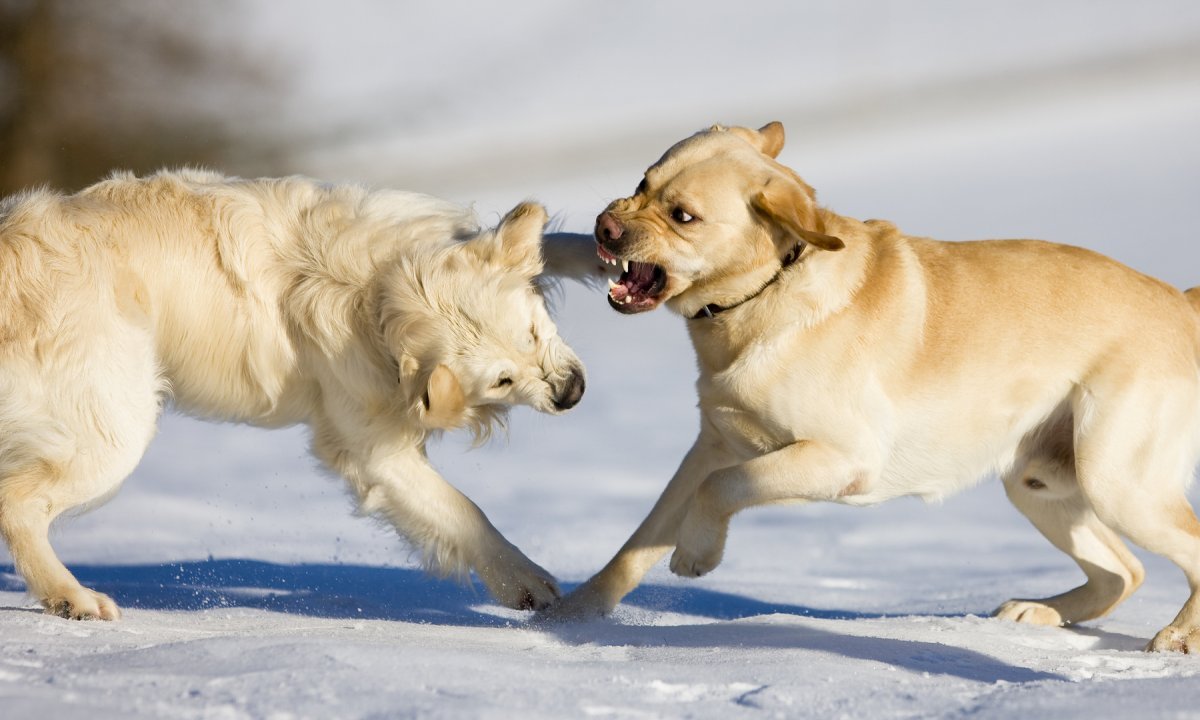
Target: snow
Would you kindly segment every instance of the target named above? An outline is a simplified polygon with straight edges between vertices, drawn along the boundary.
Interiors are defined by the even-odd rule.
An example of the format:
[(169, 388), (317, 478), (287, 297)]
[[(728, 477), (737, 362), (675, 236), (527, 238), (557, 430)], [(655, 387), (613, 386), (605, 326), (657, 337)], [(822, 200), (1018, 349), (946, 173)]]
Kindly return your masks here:
[[(477, 585), (467, 587), (426, 577), (391, 531), (353, 515), (349, 497), (308, 457), (304, 430), (264, 431), (167, 415), (145, 460), (110, 504), (58, 526), (53, 542), (84, 583), (115, 596), (126, 612), (119, 623), (71, 622), (36, 612), (0, 554), (0, 715), (6, 718), (739, 717), (1002, 718), (1197, 717), (1199, 657), (1142, 653), (1140, 649), (1177, 612), (1188, 591), (1177, 568), (1145, 553), (1147, 584), (1110, 616), (1072, 629), (1026, 627), (987, 618), (1000, 601), (1062, 592), (1083, 576), (1012, 508), (994, 480), (933, 506), (906, 499), (863, 510), (830, 505), (750, 510), (735, 519), (724, 563), (708, 577), (685, 582), (659, 565), (609, 620), (556, 627), (530, 626), (526, 614), (497, 607)], [(366, 180), (473, 202), (487, 220), (528, 196), (545, 201), (567, 231), (586, 232), (603, 204), (632, 190), (645, 166), (681, 136), (714, 122), (756, 124), (783, 119), (790, 137), (782, 158), (818, 189), (823, 202), (846, 215), (889, 218), (909, 232), (951, 239), (1030, 235), (1090, 247), (1182, 287), (1200, 281), (1194, 216), (1200, 161), (1200, 6), (1190, 2), (1012, 2), (988, 7), (945, 1), (906, 3), (858, 1), (817, 7), (799, 3), (679, 4), (448, 3), (404, 10), (381, 4), (251, 4), (248, 22), (260, 44), (289, 59), (299, 78), (292, 114), (301, 130), (378, 121), (374, 133), (321, 144), (294, 158), (295, 170), (326, 178)], [(439, 469), (481, 506), (506, 536), (571, 588), (601, 567), (644, 516), (695, 434), (694, 364), (681, 319), (661, 312), (630, 318), (611, 313), (601, 295), (568, 285), (558, 306), (559, 328), (589, 366), (589, 390), (580, 406), (561, 418), (516, 411), (509, 439), (472, 451), (456, 436), (431, 449)]]

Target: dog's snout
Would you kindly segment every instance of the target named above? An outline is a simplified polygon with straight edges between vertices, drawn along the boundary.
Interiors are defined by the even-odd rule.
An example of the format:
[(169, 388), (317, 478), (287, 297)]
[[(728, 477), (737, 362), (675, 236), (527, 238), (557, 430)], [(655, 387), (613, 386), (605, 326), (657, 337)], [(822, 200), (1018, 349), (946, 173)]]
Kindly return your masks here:
[(620, 238), (623, 233), (623, 228), (621, 224), (612, 213), (606, 210), (597, 217), (595, 234), (597, 238), (602, 241), (614, 241)]
[(559, 410), (567, 410), (577, 405), (583, 395), (585, 388), (585, 376), (579, 369), (572, 369), (571, 373), (557, 390), (557, 393), (553, 401), (555, 408)]

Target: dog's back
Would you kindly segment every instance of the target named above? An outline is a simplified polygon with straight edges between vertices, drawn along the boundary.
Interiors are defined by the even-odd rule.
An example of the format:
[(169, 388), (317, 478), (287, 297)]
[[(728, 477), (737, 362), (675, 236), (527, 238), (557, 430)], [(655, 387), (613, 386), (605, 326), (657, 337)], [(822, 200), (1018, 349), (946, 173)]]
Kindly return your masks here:
[[(371, 192), (359, 187), (325, 185), (300, 177), (244, 181), (194, 169), (137, 177), (119, 173), (70, 197), (40, 191), (9, 202), (0, 267), (10, 278), (0, 302), (11, 310), (0, 332), (29, 341), (40, 332), (63, 331), (50, 317), (78, 314), (71, 304), (103, 308), (152, 333), (162, 373), (170, 381), (173, 400), (186, 410), (205, 416), (275, 425), (300, 421), (303, 409), (279, 406), (295, 376), (304, 341), (320, 340), (327, 346), (340, 327), (347, 336), (353, 293), (367, 282), (380, 261), (425, 235), (437, 239), (465, 235), (477, 229), (469, 213), (446, 202), (415, 193)], [(391, 238), (379, 228), (403, 225), (411, 236)], [(27, 288), (41, 289), (43, 298)]]

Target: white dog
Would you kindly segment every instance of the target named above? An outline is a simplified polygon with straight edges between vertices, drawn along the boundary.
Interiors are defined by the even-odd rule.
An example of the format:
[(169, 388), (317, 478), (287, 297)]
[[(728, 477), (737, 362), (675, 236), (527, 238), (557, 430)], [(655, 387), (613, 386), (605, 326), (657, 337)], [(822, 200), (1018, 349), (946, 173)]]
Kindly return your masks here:
[(465, 426), (484, 436), (514, 403), (557, 414), (578, 403), (584, 388), (583, 368), (548, 316), (537, 277), (544, 270), (540, 248), (547, 213), (537, 204), (520, 204), (492, 231), (480, 231), (469, 211), (424, 195), (319, 184), (303, 178), (247, 181), (192, 170), (139, 178), (120, 174), (70, 197), (37, 190), (0, 203), (0, 528), (29, 590), (49, 612), (72, 618), (118, 618), (119, 610), (110, 598), (82, 587), (57, 558), (46, 537), (50, 522), (65, 511), (99, 502), (112, 494), (138, 462), (153, 434), (164, 398), (198, 416), (271, 427), (308, 423), (316, 456), (346, 479), (365, 512), (384, 517), (419, 550), (428, 568), (443, 574), (476, 573), (497, 600), (513, 608), (541, 608), (559, 595), (553, 578), (502, 537), (479, 509), (431, 468), (423, 448), (430, 432)]
[(1200, 450), (1200, 290), (1180, 291), (1087, 250), (1033, 241), (941, 242), (908, 236), (886, 221), (861, 222), (817, 206), (812, 189), (776, 159), (784, 144), (783, 127), (775, 122), (759, 130), (715, 127), (678, 143), (650, 168), (633, 196), (615, 201), (597, 218), (596, 233), (601, 258), (626, 268), (609, 293), (609, 303), (626, 314), (666, 305), (686, 318), (698, 359), (701, 433), (649, 516), (604, 569), (551, 611), (568, 617), (610, 610), (672, 548), (671, 570), (683, 576), (703, 575), (721, 562), (730, 516), (745, 508), (769, 503), (823, 501), (868, 505), (906, 494), (937, 499), (997, 470), (1012, 501), (1055, 546), (1072, 556), (1087, 577), (1084, 585), (1050, 598), (1009, 600), (996, 611), (1000, 618), (1049, 625), (1076, 623), (1106, 614), (1142, 583), (1142, 566), (1121, 541), (1122, 535), (1180, 565), (1193, 593), (1176, 618), (1150, 641), (1150, 649), (1200, 651), (1200, 526), (1184, 494)]

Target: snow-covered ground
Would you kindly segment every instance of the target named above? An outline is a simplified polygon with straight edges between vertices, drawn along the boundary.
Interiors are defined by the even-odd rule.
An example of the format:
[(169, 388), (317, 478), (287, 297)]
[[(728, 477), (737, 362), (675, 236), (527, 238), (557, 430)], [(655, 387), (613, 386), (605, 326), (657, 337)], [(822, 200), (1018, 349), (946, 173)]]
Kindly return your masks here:
[[(1050, 595), (1076, 585), (1083, 576), (1009, 505), (994, 480), (933, 507), (908, 499), (868, 509), (816, 506), (752, 510), (735, 519), (724, 564), (707, 578), (684, 582), (659, 566), (609, 621), (546, 629), (527, 626), (525, 614), (496, 607), (482, 591), (424, 577), (394, 534), (352, 514), (350, 500), (307, 456), (305, 434), (202, 423), (169, 414), (143, 463), (108, 506), (60, 525), (53, 540), (82, 581), (114, 596), (126, 611), (119, 623), (69, 622), (32, 610), (11, 567), (0, 567), (0, 718), (736, 717), (1200, 717), (1200, 658), (1142, 653), (1140, 648), (1182, 605), (1187, 587), (1173, 565), (1146, 554), (1147, 584), (1110, 617), (1072, 629), (1027, 628), (986, 618), (1007, 597)], [(708, 124), (786, 122), (790, 142), (783, 155), (839, 213), (892, 219), (909, 232), (951, 239), (1008, 236), (1040, 237), (1091, 247), (1180, 286), (1200, 283), (1196, 209), (1200, 178), (1200, 5), (1190, 2), (935, 2), (574, 4), (546, 1), (518, 5), (445, 3), (421, 9), (378, 4), (254, 4), (250, 27), (303, 77), (291, 116), (311, 130), (342, 126), (293, 162), (299, 172), (429, 191), (474, 204), (487, 221), (527, 196), (544, 200), (567, 230), (585, 232), (604, 203), (631, 191), (643, 169), (673, 141)], [(560, 418), (515, 412), (509, 439), (472, 452), (456, 437), (433, 448), (436, 463), (515, 543), (571, 587), (599, 569), (643, 517), (694, 435), (693, 361), (680, 319), (661, 312), (630, 318), (610, 312), (601, 294), (567, 286), (558, 308), (560, 328), (589, 366), (589, 391), (580, 407)]]

